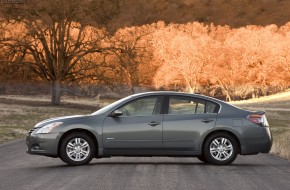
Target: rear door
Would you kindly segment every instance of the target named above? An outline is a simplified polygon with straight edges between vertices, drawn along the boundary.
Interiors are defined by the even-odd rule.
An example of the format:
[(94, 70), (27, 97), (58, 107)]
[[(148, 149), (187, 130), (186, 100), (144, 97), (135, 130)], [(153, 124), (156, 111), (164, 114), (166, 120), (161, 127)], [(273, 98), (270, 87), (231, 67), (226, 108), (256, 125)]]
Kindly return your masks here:
[(163, 124), (163, 144), (164, 148), (175, 148), (187, 150), (197, 151), (199, 150), (201, 138), (204, 133), (214, 127), (216, 121), (219, 105), (213, 102), (198, 98), (189, 97), (185, 96), (168, 96), (167, 101), (168, 109), (167, 114), (164, 115)]

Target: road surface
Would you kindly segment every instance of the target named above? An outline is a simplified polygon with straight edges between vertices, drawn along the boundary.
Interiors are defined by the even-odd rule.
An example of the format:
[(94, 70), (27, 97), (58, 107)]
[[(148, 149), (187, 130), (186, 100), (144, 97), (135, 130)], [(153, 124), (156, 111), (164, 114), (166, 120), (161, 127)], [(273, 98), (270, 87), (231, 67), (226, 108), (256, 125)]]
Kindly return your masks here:
[(92, 160), (91, 164), (85, 166), (73, 167), (68, 166), (59, 159), (30, 155), (25, 153), (26, 148), (24, 139), (0, 145), (0, 190), (29, 190), (33, 189), (44, 190), (78, 190), (84, 189), (107, 190), (143, 190), (147, 189), (166, 190), (176, 189), (185, 190), (225, 190), (230, 189), (249, 190), (262, 189), (260, 190), (290, 189), (290, 161), (271, 155), (263, 154), (248, 156), (238, 156), (237, 160), (231, 165), (227, 166), (220, 166), (206, 165), (195, 158), (139, 157), (120, 157), (97, 159)]

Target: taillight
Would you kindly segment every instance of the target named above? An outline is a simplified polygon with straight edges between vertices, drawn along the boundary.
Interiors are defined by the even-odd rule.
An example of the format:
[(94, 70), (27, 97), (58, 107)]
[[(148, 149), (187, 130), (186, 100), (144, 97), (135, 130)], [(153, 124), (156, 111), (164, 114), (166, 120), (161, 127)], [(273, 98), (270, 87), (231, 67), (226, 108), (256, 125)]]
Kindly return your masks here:
[(269, 126), (268, 122), (266, 118), (265, 114), (249, 114), (247, 118), (247, 119), (256, 124), (258, 124), (262, 126)]

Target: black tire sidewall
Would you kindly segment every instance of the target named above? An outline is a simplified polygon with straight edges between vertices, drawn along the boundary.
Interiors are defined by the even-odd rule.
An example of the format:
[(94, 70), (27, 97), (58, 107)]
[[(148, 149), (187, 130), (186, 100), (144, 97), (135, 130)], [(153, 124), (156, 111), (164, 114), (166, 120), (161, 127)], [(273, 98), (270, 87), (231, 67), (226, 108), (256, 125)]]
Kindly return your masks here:
[[(217, 133), (208, 137), (205, 142), (203, 149), (203, 155), (207, 162), (216, 165), (226, 165), (230, 164), (236, 159), (238, 152), (238, 145), (235, 139), (232, 135), (225, 133)], [(220, 137), (223, 137), (229, 140), (231, 143), (233, 147), (233, 152), (231, 156), (227, 160), (221, 161), (215, 159), (210, 153), (210, 145), (213, 140)]]
[(208, 162), (203, 155), (199, 155), (201, 156), (197, 156), (198, 159), (203, 162), (208, 163)]
[[(70, 134), (63, 139), (60, 146), (60, 158), (65, 162), (70, 165), (74, 165), (75, 166), (88, 164), (91, 161), (95, 154), (95, 145), (93, 141), (90, 136), (85, 133), (74, 133)], [(85, 159), (81, 161), (75, 161), (69, 158), (69, 157), (66, 152), (66, 148), (67, 144), (74, 138), (81, 138), (88, 142), (90, 148), (90, 152), (86, 159)]]

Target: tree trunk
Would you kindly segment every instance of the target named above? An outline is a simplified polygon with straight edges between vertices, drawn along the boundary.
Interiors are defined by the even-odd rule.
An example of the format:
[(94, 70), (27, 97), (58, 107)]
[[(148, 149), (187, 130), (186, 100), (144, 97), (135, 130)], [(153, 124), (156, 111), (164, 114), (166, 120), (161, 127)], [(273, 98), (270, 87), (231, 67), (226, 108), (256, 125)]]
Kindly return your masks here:
[(55, 81), (51, 81), (51, 104), (54, 105), (58, 105), (60, 104), (61, 90), (61, 82), (57, 80)]
[(5, 94), (6, 86), (4, 81), (3, 84), (0, 84), (0, 95)]
[(134, 76), (134, 73), (131, 73), (129, 70), (129, 78), (128, 76), (129, 80), (130, 90), (131, 94), (135, 94), (134, 86), (138, 86), (138, 81), (137, 80), (139, 79)]
[(230, 101), (232, 101), (231, 97), (227, 91), (226, 92), (226, 101), (232, 102)]
[(134, 86), (132, 83), (130, 86), (130, 90), (131, 94), (134, 94), (135, 93)]
[(197, 88), (193, 87), (190, 86), (190, 84), (187, 88), (188, 92), (192, 94), (196, 93), (196, 90), (195, 89)]

